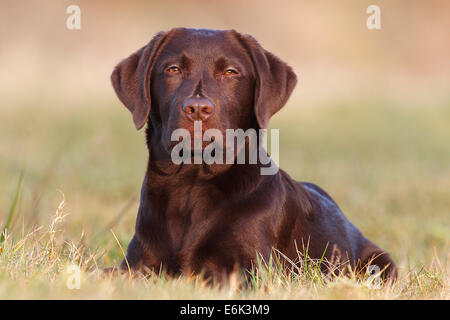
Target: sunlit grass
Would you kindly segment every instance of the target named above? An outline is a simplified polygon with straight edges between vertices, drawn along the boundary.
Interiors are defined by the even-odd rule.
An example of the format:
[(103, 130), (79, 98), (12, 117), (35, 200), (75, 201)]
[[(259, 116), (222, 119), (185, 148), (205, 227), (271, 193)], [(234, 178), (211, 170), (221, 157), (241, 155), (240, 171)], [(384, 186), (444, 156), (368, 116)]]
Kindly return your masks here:
[[(1, 110), (2, 125), (0, 129), (0, 187), (5, 191), (0, 194), (0, 227), (7, 227), (0, 248), (0, 298), (92, 298), (213, 299), (245, 298), (256, 299), (361, 299), (449, 299), (448, 267), (450, 230), (448, 219), (450, 212), (450, 106), (448, 102), (433, 106), (398, 106), (388, 102), (368, 99), (316, 108), (300, 108), (290, 105), (272, 120), (271, 127), (280, 129), (280, 166), (296, 179), (317, 183), (332, 195), (352, 222), (368, 237), (391, 253), (400, 268), (399, 282), (373, 290), (362, 278), (337, 276), (330, 280), (317, 271), (320, 261), (307, 261), (287, 274), (280, 266), (276, 254), (271, 261), (256, 260), (258, 267), (250, 271), (246, 281), (237, 272), (224, 287), (212, 287), (195, 277), (168, 277), (162, 274), (130, 279), (128, 274), (116, 277), (104, 276), (101, 271), (104, 266), (117, 266), (123, 258), (123, 252), (132, 236), (138, 203), (138, 197), (147, 159), (143, 133), (135, 131), (129, 113), (121, 106), (82, 108), (31, 107), (5, 108)], [(81, 289), (72, 291), (67, 288), (67, 266), (77, 264), (82, 270)]]
[[(325, 275), (320, 272), (321, 260), (308, 260), (299, 251), (300, 263), (292, 264), (285, 260), (282, 254), (275, 251), (269, 262), (257, 257), (255, 266), (244, 278), (240, 272), (235, 272), (226, 283), (212, 285), (208, 284), (200, 277), (170, 277), (162, 273), (155, 273), (145, 276), (137, 274), (132, 277), (127, 272), (111, 275), (103, 273), (101, 259), (104, 253), (93, 251), (87, 247), (82, 238), (75, 242), (64, 240), (63, 222), (66, 215), (63, 199), (53, 216), (49, 226), (36, 228), (25, 234), (18, 236), (6, 233), (2, 247), (3, 251), (0, 257), (0, 297), (5, 299), (16, 298), (55, 298), (59, 299), (82, 298), (104, 299), (108, 298), (189, 299), (310, 299), (318, 298), (341, 299), (404, 299), (409, 298), (448, 299), (448, 280), (446, 270), (438, 259), (434, 261), (434, 265), (428, 268), (423, 267), (419, 270), (411, 269), (402, 273), (398, 282), (382, 284), (378, 287), (366, 276), (362, 277), (352, 273), (345, 275)], [(76, 290), (67, 283), (72, 273), (68, 266), (77, 266), (81, 272), (80, 288)]]

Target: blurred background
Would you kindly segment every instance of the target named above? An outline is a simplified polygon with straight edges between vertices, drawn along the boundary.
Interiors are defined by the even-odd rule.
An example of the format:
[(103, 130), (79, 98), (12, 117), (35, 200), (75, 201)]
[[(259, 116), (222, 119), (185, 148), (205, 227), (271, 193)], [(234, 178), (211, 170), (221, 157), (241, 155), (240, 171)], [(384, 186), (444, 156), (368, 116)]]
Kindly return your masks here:
[[(23, 168), (24, 177), (10, 229), (13, 233), (48, 222), (64, 193), (69, 214), (65, 227), (65, 237), (76, 240), (83, 235), (89, 246), (104, 249), (104, 264), (109, 265), (119, 262), (121, 255), (108, 229), (113, 229), (125, 246), (132, 237), (137, 209), (137, 199), (147, 160), (143, 132), (136, 132), (129, 113), (120, 103), (111, 87), (109, 77), (116, 64), (149, 41), (156, 32), (178, 26), (199, 28), (232, 29), (253, 35), (264, 47), (290, 64), (298, 74), (299, 83), (286, 107), (273, 118), (271, 127), (280, 129), (280, 166), (296, 179), (318, 183), (335, 198), (349, 218), (372, 240), (392, 253), (401, 267), (429, 264), (436, 255), (445, 262), (449, 253), (450, 225), (450, 1), (379, 0), (303, 1), (228, 0), (224, 1), (65, 1), (4, 1), (0, 3), (0, 195), (0, 226), (6, 222)], [(366, 8), (374, 3), (381, 8), (381, 30), (368, 30)], [(77, 4), (81, 10), (81, 30), (68, 30), (66, 7)]]

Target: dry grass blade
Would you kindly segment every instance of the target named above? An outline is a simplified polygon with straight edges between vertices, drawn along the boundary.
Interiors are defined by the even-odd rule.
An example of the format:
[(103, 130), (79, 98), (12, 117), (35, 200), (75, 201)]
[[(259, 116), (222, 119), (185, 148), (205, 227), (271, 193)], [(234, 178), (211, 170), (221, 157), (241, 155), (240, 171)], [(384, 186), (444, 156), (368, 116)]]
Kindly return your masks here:
[(14, 194), (13, 198), (8, 214), (7, 218), (2, 229), (2, 231), (0, 237), (0, 242), (1, 244), (4, 240), (4, 235), (6, 231), (10, 226), (12, 222), (19, 200), (24, 176), (25, 168), (25, 161), (22, 166), (17, 184)]

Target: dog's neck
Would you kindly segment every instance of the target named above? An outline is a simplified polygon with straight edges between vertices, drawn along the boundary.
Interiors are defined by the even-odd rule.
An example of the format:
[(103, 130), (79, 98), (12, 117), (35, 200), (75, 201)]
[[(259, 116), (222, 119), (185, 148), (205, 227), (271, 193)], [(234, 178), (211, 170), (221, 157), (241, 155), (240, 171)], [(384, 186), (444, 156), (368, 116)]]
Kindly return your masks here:
[(204, 163), (198, 164), (175, 164), (169, 160), (158, 160), (153, 158), (150, 153), (147, 168), (147, 176), (150, 184), (165, 185), (171, 185), (176, 182), (181, 185), (193, 185), (197, 184), (207, 189), (211, 186), (220, 187), (224, 193), (233, 193), (233, 190), (240, 192), (240, 186), (246, 185), (245, 190), (248, 191), (248, 184), (252, 184), (256, 185), (267, 176), (261, 176), (261, 164), (216, 164), (208, 165)]
[[(174, 198), (194, 196), (192, 192), (216, 193), (221, 196), (217, 199), (229, 199), (235, 197), (241, 197), (250, 193), (263, 183), (277, 177), (278, 173), (273, 176), (261, 176), (262, 163), (250, 164), (247, 158), (244, 164), (216, 164), (208, 165), (203, 162), (200, 164), (176, 164), (172, 161), (170, 153), (163, 146), (161, 142), (161, 128), (155, 126), (149, 122), (146, 132), (147, 145), (149, 153), (148, 164), (146, 176), (146, 188), (149, 195), (155, 198), (158, 197), (166, 202), (170, 202)], [(172, 190), (181, 190), (179, 189), (189, 190), (187, 194), (171, 194)]]

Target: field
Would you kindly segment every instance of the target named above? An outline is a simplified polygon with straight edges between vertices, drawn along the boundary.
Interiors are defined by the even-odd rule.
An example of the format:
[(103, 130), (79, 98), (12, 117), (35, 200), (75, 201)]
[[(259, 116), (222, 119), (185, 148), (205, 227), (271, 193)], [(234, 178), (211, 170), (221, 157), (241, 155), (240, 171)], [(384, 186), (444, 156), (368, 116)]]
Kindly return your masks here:
[[(102, 267), (118, 265), (133, 234), (140, 187), (147, 159), (143, 132), (136, 132), (127, 111), (116, 100), (94, 101), (68, 106), (27, 99), (22, 105), (0, 108), (0, 188), (0, 226), (6, 226), (5, 237), (0, 244), (0, 299), (30, 298), (167, 299), (450, 299), (449, 265), (450, 223), (450, 100), (427, 103), (408, 103), (390, 98), (356, 97), (339, 101), (305, 106), (295, 100), (272, 119), (271, 127), (280, 129), (280, 166), (296, 179), (318, 183), (334, 197), (350, 220), (368, 237), (392, 254), (400, 269), (399, 282), (378, 289), (369, 287), (364, 281), (341, 277), (328, 282), (311, 267), (305, 266), (294, 276), (287, 278), (272, 264), (254, 276), (251, 289), (241, 285), (237, 276), (223, 287), (207, 287), (199, 278), (169, 278), (163, 275), (130, 279), (127, 275), (112, 278), (101, 275)], [(82, 269), (80, 288), (70, 290), (67, 285), (70, 274), (67, 268), (74, 263)]]

